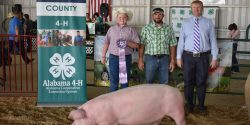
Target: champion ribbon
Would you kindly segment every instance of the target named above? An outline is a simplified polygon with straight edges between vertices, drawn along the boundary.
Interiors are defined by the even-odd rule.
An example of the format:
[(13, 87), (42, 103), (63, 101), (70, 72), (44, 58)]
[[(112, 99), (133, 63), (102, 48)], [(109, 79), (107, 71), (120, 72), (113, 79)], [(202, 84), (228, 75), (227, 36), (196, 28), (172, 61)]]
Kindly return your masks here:
[(126, 84), (128, 82), (127, 79), (127, 74), (126, 65), (125, 50), (127, 43), (128, 42), (124, 39), (119, 39), (117, 42), (117, 46), (119, 49), (119, 83), (124, 84)]

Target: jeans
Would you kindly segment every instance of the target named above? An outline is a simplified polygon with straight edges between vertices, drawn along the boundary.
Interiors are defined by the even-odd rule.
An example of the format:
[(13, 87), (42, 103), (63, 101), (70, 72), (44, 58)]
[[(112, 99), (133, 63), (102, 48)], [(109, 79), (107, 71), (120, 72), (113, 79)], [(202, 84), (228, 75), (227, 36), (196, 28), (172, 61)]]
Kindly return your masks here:
[[(110, 84), (110, 92), (112, 92), (118, 90), (119, 82), (119, 56), (114, 55), (110, 54), (109, 57), (109, 68)], [(129, 80), (130, 76), (130, 72), (132, 60), (132, 56), (130, 55), (126, 55), (126, 64), (127, 76), (127, 80)], [(128, 87), (128, 83), (123, 83), (122, 85), (121, 83), (121, 88), (125, 88)]]
[(158, 76), (158, 80), (160, 84), (168, 84), (169, 70), (169, 56), (167, 55), (163, 55), (158, 57), (153, 55), (147, 55), (146, 53), (145, 58), (145, 71), (146, 83), (150, 83), (150, 84), (154, 82), (155, 74), (159, 75)]
[(241, 71), (239, 70), (238, 61), (236, 57), (237, 48), (238, 44), (237, 43), (233, 43), (233, 49), (232, 60), (232, 64), (231, 71), (237, 72)]

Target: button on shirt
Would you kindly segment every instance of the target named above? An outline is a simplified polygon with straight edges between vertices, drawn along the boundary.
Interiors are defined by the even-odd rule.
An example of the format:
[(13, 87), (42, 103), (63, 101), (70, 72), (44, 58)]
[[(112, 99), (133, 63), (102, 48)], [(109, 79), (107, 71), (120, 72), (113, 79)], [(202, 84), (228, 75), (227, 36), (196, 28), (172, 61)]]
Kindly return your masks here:
[(145, 46), (145, 54), (152, 55), (164, 54), (168, 54), (169, 56), (169, 46), (173, 46), (177, 45), (177, 41), (174, 35), (173, 28), (168, 25), (164, 23), (161, 28), (156, 27), (155, 23), (153, 22), (143, 27), (141, 34), (141, 39), (140, 44), (146, 45)]
[[(206, 18), (202, 16), (197, 18), (199, 18), (200, 37), (200, 52), (204, 52), (211, 51), (212, 57), (213, 59), (217, 59), (218, 51), (217, 42), (215, 34), (214, 26), (212, 22), (212, 20)], [(177, 50), (177, 59), (181, 59), (184, 49), (185, 51), (194, 52), (194, 46), (193, 48), (194, 42), (194, 32), (195, 18), (197, 17), (192, 17), (190, 18), (189, 18), (183, 22), (182, 27), (180, 33), (178, 45)]]
[[(138, 43), (139, 43), (139, 37), (137, 32), (131, 27), (126, 25), (127, 26), (120, 27), (117, 25), (110, 27), (104, 39), (104, 43), (108, 43), (109, 45), (109, 46), (108, 50), (110, 54), (117, 55), (118, 57), (119, 53), (119, 48), (117, 46), (117, 41), (122, 38), (123, 39), (125, 39), (127, 41), (132, 41)], [(133, 49), (127, 46), (125, 49), (125, 54), (128, 55), (132, 53)]]

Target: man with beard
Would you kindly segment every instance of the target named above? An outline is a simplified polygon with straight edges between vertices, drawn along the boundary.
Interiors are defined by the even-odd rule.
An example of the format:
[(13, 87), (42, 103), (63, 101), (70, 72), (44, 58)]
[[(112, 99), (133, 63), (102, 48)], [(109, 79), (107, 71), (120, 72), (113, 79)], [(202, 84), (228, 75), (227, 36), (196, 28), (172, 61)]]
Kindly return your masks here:
[[(139, 57), (138, 66), (140, 70), (144, 70), (144, 63), (145, 61), (145, 71), (146, 83), (153, 83), (154, 81), (155, 74), (158, 73), (158, 82), (161, 84), (168, 84), (169, 69), (171, 73), (175, 68), (176, 53), (176, 49), (177, 41), (174, 35), (174, 32), (171, 26), (168, 25), (163, 22), (164, 12), (164, 10), (160, 8), (155, 8), (154, 10), (153, 8), (152, 16), (153, 22), (152, 22), (144, 27), (143, 28), (141, 34), (141, 38), (139, 50)], [(143, 58), (143, 57), (145, 57), (144, 61)]]

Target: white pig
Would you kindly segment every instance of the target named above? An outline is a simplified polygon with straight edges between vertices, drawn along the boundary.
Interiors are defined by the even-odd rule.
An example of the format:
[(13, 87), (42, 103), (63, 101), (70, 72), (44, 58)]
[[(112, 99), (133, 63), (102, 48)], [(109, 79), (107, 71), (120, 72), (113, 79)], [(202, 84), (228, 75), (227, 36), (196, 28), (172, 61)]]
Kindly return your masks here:
[(179, 90), (170, 86), (161, 84), (142, 84), (144, 85), (139, 85), (119, 90), (118, 91), (102, 95), (95, 98), (78, 107), (78, 109), (70, 112), (69, 118), (74, 120), (73, 125), (158, 125), (161, 121), (162, 118), (166, 115), (172, 117), (175, 121), (177, 125), (185, 125), (184, 100), (182, 95)]

